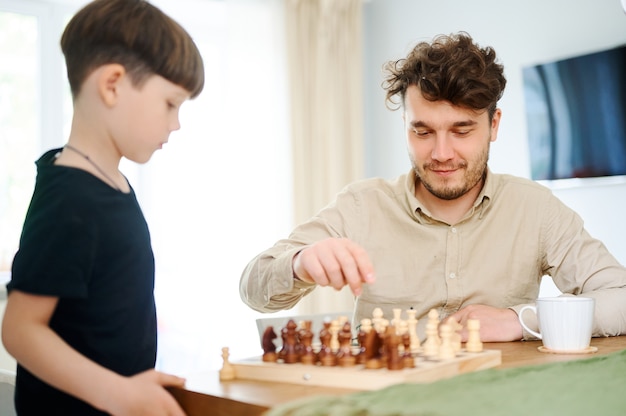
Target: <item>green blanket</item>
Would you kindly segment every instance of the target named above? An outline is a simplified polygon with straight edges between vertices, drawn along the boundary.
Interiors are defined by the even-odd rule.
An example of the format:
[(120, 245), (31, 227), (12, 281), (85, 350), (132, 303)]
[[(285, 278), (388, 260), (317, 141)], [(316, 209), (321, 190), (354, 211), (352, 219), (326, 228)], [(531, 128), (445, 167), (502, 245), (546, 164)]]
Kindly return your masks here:
[(467, 374), (427, 384), (399, 384), (376, 391), (360, 392), (338, 397), (315, 397), (280, 405), (267, 412), (266, 416), (438, 416), (515, 415), (534, 416), (547, 415), (626, 416), (626, 351), (579, 360), (509, 369), (491, 369)]

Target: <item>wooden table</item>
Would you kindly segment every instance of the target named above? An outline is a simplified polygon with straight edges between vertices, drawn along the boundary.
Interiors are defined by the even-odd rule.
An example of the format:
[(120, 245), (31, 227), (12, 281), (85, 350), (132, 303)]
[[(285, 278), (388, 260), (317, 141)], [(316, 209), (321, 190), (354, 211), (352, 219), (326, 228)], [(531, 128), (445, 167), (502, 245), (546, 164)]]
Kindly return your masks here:
[[(236, 380), (220, 382), (218, 371), (203, 373), (188, 377), (186, 389), (174, 389), (170, 390), (189, 416), (253, 416), (260, 415), (273, 406), (301, 398), (319, 395), (341, 395), (355, 392), (356, 390), (271, 382), (264, 382), (248, 380)], [(484, 349), (499, 349), (502, 353), (502, 364), (497, 368), (507, 368), (542, 364), (587, 358), (596, 355), (606, 354), (626, 349), (626, 336), (605, 338), (593, 338), (591, 344), (599, 349), (595, 354), (554, 354), (538, 352), (537, 347), (541, 345), (541, 341), (528, 341), (484, 344)]]

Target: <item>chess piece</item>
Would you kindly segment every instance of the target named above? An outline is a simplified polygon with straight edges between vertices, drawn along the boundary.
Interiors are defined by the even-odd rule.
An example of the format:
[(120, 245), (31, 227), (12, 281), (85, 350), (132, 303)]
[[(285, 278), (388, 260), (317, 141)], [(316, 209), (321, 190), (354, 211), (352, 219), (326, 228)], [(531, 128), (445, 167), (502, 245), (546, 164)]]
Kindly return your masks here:
[(420, 351), (421, 343), (417, 333), (417, 327), (418, 321), (416, 317), (417, 311), (413, 309), (410, 309), (406, 311), (408, 317), (407, 322), (409, 331), (410, 339), (410, 349), (411, 353), (416, 354)]
[[(404, 339), (406, 334), (406, 338), (409, 339), (408, 332), (408, 325), (407, 321), (403, 320), (397, 320), (398, 324), (396, 327), (396, 334), (400, 336), (403, 341)], [(406, 351), (410, 351), (409, 346), (408, 344), (405, 348), (404, 342), (402, 341), (399, 346), (400, 352), (403, 356), (405, 352)]]
[(298, 334), (300, 342), (299, 360), (302, 364), (311, 365), (315, 364), (316, 358), (312, 345), (313, 336), (313, 332), (311, 330), (312, 325), (312, 321), (309, 320), (302, 322), (300, 330)]
[(400, 356), (399, 350), (399, 346), (401, 342), (401, 337), (397, 334), (394, 326), (390, 324), (387, 328), (385, 336), (385, 357), (387, 365), (387, 370), (399, 370), (403, 369), (403, 362)]
[(297, 333), (296, 331), (297, 325), (293, 319), (290, 319), (285, 326), (282, 331), (283, 345), (281, 350), (279, 356), (285, 363), (289, 364), (298, 362), (299, 357), (297, 353)]
[(394, 316), (390, 324), (391, 325), (393, 325), (398, 331), (400, 328), (400, 322), (402, 321), (401, 317), (402, 309), (398, 308), (393, 308), (393, 314)]
[[(402, 359), (404, 368), (415, 368), (415, 360), (411, 351), (410, 345), (411, 341), (411, 337), (408, 329), (400, 335), (401, 337), (403, 348)], [(403, 322), (407, 325), (406, 321)]]
[(352, 336), (351, 327), (350, 323), (346, 321), (338, 335), (339, 345), (339, 349), (336, 356), (338, 365), (344, 367), (348, 367), (356, 365), (356, 357), (352, 353), (351, 342)]
[(235, 370), (229, 360), (229, 347), (222, 347), (222, 357), (223, 363), (222, 367), (219, 371), (219, 379), (222, 381), (232, 380), (235, 379)]
[(367, 334), (372, 330), (371, 319), (367, 318), (361, 319), (361, 324), (357, 335), (357, 339), (359, 347), (359, 351), (356, 355), (357, 364), (364, 364), (366, 360), (366, 342), (365, 342)]
[(468, 319), (467, 321), (468, 339), (465, 346), (466, 351), (471, 352), (481, 352), (483, 349), (483, 345), (480, 338), (480, 321), (476, 319)]
[(321, 343), (319, 352), (318, 353), (318, 360), (322, 366), (336, 366), (336, 359), (335, 355), (330, 347), (332, 335), (330, 330), (331, 322), (325, 321), (319, 335), (320, 343)]
[(440, 339), (438, 334), (438, 330), (439, 322), (438, 313), (435, 309), (431, 309), (428, 314), (428, 319), (426, 327), (426, 339), (423, 345), (423, 353), (426, 357), (431, 358), (436, 358), (439, 353)]
[(276, 351), (276, 346), (273, 340), (277, 338), (277, 336), (272, 326), (268, 326), (265, 330), (262, 339), (262, 343), (263, 353), (262, 360), (265, 362), (276, 362), (278, 358)]
[(384, 320), (383, 316), (383, 312), (381, 308), (378, 307), (373, 310), (372, 317), (372, 323), (373, 327), (376, 331), (380, 333), (383, 325), (382, 321)]
[(338, 319), (331, 321), (330, 328), (331, 337), (330, 342), (330, 347), (332, 351), (336, 354), (339, 349), (339, 344), (338, 335), (341, 328), (341, 325)]
[(365, 367), (368, 369), (379, 369), (383, 367), (383, 362), (381, 358), (381, 353), (382, 341), (380, 335), (377, 331), (372, 328), (369, 332), (366, 333), (364, 342), (365, 346)]
[(460, 331), (462, 330), (462, 326), (457, 320), (452, 317), (449, 317), (446, 322), (447, 324), (451, 326), (452, 332), (451, 342), (455, 353), (459, 353), (462, 348), (461, 336)]
[(452, 343), (452, 335), (453, 331), (451, 326), (447, 324), (442, 324), (440, 328), (440, 332), (441, 344), (438, 353), (438, 358), (442, 360), (449, 360), (455, 358), (456, 355)]
[[(433, 308), (429, 311), (427, 325), (430, 324), (431, 326), (438, 327), (440, 322), (439, 319), (439, 314), (437, 310)], [(437, 338), (438, 344), (440, 340)]]

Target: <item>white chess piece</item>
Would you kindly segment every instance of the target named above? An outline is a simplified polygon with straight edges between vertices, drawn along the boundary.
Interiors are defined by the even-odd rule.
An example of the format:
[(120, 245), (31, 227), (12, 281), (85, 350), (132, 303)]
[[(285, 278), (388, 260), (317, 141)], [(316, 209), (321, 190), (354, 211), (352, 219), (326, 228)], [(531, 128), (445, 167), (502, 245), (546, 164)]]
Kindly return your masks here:
[(421, 347), (419, 338), (417, 332), (417, 325), (418, 321), (416, 317), (417, 311), (413, 309), (410, 309), (406, 311), (408, 318), (407, 322), (410, 338), (410, 349), (412, 353), (417, 353)]
[(467, 321), (468, 339), (465, 346), (466, 351), (471, 352), (481, 352), (483, 349), (483, 345), (481, 341), (479, 332), (480, 328), (480, 321), (476, 319), (468, 319)]
[(447, 324), (442, 324), (440, 329), (440, 333), (441, 343), (438, 353), (438, 358), (442, 360), (447, 360), (455, 358), (456, 355), (452, 343), (452, 337), (453, 331), (451, 326)]
[(228, 380), (233, 380), (235, 377), (235, 370), (229, 360), (229, 347), (222, 347), (222, 355), (223, 363), (222, 367), (219, 371), (219, 379), (223, 381)]

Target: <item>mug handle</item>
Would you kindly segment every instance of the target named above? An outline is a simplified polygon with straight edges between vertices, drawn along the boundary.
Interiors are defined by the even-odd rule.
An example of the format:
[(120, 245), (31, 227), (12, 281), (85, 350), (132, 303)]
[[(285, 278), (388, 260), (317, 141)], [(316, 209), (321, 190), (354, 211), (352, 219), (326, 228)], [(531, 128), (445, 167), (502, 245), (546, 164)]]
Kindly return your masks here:
[(543, 339), (542, 338), (541, 334), (531, 329), (524, 323), (523, 318), (523, 312), (526, 310), (533, 310), (536, 315), (537, 311), (536, 306), (532, 305), (526, 305), (521, 308), (519, 314), (518, 318), (520, 323), (525, 330), (539, 339)]

